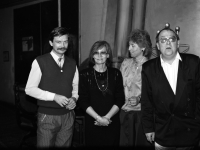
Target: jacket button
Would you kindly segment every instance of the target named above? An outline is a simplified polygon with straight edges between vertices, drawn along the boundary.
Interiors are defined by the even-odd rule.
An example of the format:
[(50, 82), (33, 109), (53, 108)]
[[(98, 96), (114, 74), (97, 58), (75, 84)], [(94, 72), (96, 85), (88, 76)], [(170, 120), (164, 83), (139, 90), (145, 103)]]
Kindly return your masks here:
[(185, 113), (185, 116), (187, 116), (187, 113)]

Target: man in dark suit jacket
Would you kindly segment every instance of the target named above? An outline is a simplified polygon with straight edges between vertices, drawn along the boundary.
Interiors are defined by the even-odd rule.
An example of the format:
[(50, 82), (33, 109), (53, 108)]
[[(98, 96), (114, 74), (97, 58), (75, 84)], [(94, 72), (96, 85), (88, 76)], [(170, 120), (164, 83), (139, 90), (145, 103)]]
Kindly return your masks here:
[(156, 150), (160, 150), (173, 148), (175, 149), (179, 148), (188, 149), (193, 149), (197, 145), (199, 141), (200, 131), (200, 60), (197, 56), (190, 54), (181, 54), (178, 52), (179, 48), (179, 37), (177, 33), (168, 27), (163, 29), (157, 34), (156, 39), (158, 49), (162, 55), (154, 59), (150, 60), (143, 64), (142, 77), (142, 92), (141, 99), (142, 121), (144, 131), (146, 135), (148, 141), (153, 142), (154, 140)]

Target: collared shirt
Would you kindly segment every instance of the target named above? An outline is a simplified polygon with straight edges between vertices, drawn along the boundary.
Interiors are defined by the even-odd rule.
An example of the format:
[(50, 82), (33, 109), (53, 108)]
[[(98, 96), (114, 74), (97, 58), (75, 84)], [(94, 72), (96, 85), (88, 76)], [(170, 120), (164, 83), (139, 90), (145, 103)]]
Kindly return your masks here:
[(122, 107), (122, 110), (129, 111), (137, 111), (141, 110), (141, 103), (137, 104), (139, 105), (132, 106), (129, 100), (129, 98), (134, 97), (139, 97), (141, 94), (141, 78), (142, 64), (148, 60), (146, 59), (148, 58), (144, 57), (138, 62), (134, 61), (134, 59), (132, 58), (125, 58), (121, 65), (120, 70), (122, 74), (123, 80), (124, 89), (125, 97), (125, 103)]
[(161, 61), (161, 65), (163, 69), (169, 83), (175, 95), (176, 93), (177, 77), (178, 72), (179, 60), (182, 61), (182, 60), (178, 52), (177, 53), (177, 54), (173, 62), (171, 63), (173, 64), (170, 64), (166, 62), (162, 59), (161, 54), (160, 57)]
[[(50, 91), (45, 91), (39, 88), (38, 87), (39, 84), (41, 79), (42, 73), (40, 69), (39, 65), (36, 59), (35, 59), (32, 64), (32, 67), (29, 76), (26, 86), (25, 90), (26, 94), (27, 94), (36, 98), (37, 99), (47, 101), (53, 101), (54, 97), (56, 93), (48, 92)], [(79, 79), (78, 70), (76, 66), (76, 71), (73, 79), (72, 86), (73, 88), (72, 93), (72, 97), (75, 97), (77, 101), (78, 99), (78, 85)], [(59, 58), (52, 50), (51, 53), (50, 53), (55, 61), (58, 62), (58, 58)], [(64, 63), (64, 59), (63, 58), (61, 62), (62, 64)]]
[(54, 59), (57, 63), (59, 66), (59, 62), (58, 59), (61, 58), (62, 58), (60, 64), (61, 62), (61, 66), (63, 66), (65, 57), (64, 56), (63, 54), (62, 57), (58, 57), (52, 50), (51, 54)]

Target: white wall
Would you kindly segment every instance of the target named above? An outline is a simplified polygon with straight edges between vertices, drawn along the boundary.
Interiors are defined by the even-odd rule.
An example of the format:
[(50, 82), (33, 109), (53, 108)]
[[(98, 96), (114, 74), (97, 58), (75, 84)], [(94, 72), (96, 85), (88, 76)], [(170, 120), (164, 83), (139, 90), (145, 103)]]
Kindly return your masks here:
[(80, 0), (80, 24), (80, 53), (81, 51), (80, 58), (80, 62), (82, 63), (89, 55), (90, 49), (95, 42), (99, 40), (103, 40), (104, 39), (105, 29), (106, 16), (107, 8), (107, 0)]
[(188, 53), (192, 53), (197, 55), (200, 56), (200, 27), (199, 29), (200, 21), (200, 0), (147, 0), (145, 28), (150, 33), (151, 37), (152, 43), (155, 44), (155, 38), (157, 30), (159, 30), (163, 28), (167, 22), (170, 23), (172, 29), (174, 30), (176, 26), (180, 26), (180, 44), (188, 44), (190, 45), (190, 49)]

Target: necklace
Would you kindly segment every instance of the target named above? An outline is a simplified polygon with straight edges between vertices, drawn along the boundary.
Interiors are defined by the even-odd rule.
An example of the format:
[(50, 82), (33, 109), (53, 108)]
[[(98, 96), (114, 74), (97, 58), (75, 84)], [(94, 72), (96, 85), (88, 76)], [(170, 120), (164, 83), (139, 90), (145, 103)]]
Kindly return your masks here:
[(135, 59), (134, 66), (135, 69), (131, 70), (136, 72), (132, 72), (135, 74), (132, 75), (132, 79), (135, 78), (135, 77), (137, 73), (138, 68), (139, 68), (138, 64), (142, 64), (145, 58), (145, 57), (141, 59), (142, 60), (137, 62)]
[(138, 65), (143, 63), (143, 62), (145, 58), (146, 57), (142, 58), (143, 59), (136, 61), (135, 59), (135, 65), (136, 71), (138, 69)]
[[(106, 88), (104, 90), (100, 88), (100, 87), (97, 81), (96, 77), (95, 68), (94, 71), (95, 80), (99, 89), (99, 90), (103, 92), (107, 90), (108, 86), (108, 68), (107, 71), (107, 81)], [(101, 86), (104, 87), (104, 85)]]

